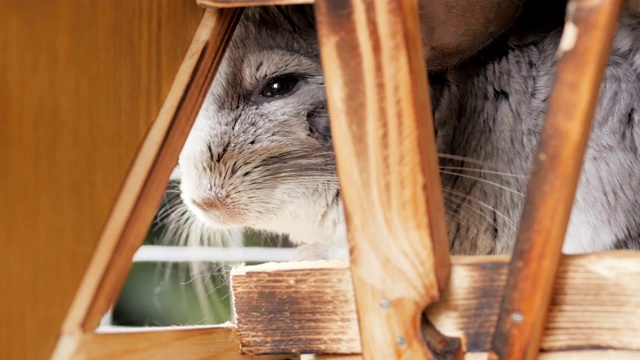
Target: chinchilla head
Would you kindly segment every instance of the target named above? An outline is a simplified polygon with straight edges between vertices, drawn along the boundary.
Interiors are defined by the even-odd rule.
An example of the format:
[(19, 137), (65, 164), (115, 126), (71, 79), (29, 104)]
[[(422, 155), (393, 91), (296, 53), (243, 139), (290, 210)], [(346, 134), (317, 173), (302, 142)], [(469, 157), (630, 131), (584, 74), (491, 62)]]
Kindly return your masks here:
[(246, 10), (239, 24), (206, 99), (180, 156), (182, 176), (181, 190), (183, 200), (190, 211), (203, 222), (215, 228), (231, 228), (246, 227), (291, 235), (293, 242), (313, 242), (315, 237), (331, 236), (342, 215), (334, 158), (331, 143), (323, 77), (312, 10), (308, 7), (273, 7)]

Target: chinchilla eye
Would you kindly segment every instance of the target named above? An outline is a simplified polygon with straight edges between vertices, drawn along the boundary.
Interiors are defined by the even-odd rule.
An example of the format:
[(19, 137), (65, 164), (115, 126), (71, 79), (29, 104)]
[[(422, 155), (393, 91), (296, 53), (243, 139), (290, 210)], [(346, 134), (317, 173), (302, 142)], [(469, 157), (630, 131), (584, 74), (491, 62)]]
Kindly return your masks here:
[(296, 87), (299, 81), (299, 76), (292, 74), (288, 74), (286, 75), (278, 76), (268, 81), (263, 87), (260, 92), (260, 96), (268, 98), (281, 97), (290, 94)]

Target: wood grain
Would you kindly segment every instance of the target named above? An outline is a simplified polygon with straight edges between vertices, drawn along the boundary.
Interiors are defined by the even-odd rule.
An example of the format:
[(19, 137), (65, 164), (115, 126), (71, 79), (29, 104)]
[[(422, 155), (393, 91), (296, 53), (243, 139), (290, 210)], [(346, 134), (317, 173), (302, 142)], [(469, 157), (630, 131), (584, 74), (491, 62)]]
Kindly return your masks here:
[[(640, 358), (640, 352), (630, 351), (587, 350), (586, 350), (584, 351), (566, 351), (543, 353), (540, 354), (539, 360), (635, 360)], [(360, 355), (323, 355), (316, 357), (316, 360), (361, 360), (364, 358)], [(466, 360), (486, 360), (488, 356), (488, 353), (469, 353), (463, 358)]]
[(449, 255), (430, 106), (416, 1), (366, 0), (337, 1), (324, 0), (316, 2), (316, 17), (338, 170), (345, 208), (351, 253), (351, 269), (355, 287), (364, 357), (388, 359), (402, 358), (419, 359), (431, 356), (419, 333), (420, 317), (425, 306), (438, 299), (449, 273)]
[(312, 4), (314, 3), (314, 0), (197, 0), (197, 4), (201, 6), (216, 8), (241, 7), (264, 6), (287, 5)]
[[(185, 327), (120, 329), (108, 332), (92, 333), (82, 335), (72, 358), (76, 360), (89, 359), (198, 359), (248, 360), (258, 358), (250, 355), (241, 355), (239, 352), (236, 332), (234, 327), (226, 326), (210, 326), (206, 327)], [(276, 355), (272, 356), (260, 356), (260, 360), (293, 360), (299, 358), (295, 355)]]
[(138, 153), (103, 232), (93, 257), (62, 330), (64, 335), (93, 330), (120, 290), (130, 269), (132, 257), (144, 238), (166, 188), (169, 176), (177, 163), (178, 156), (212, 81), (242, 11), (236, 9), (214, 10), (209, 9), (205, 14), (165, 102)]
[(45, 359), (51, 354), (64, 319), (136, 152), (162, 104), (201, 19), (203, 10), (190, 1), (157, 0), (64, 1), (60, 0), (2, 1), (0, 16), (0, 145), (2, 172), (0, 180), (0, 252), (3, 256), (0, 265), (0, 359)]
[(566, 24), (558, 51), (557, 73), (549, 103), (548, 115), (542, 132), (537, 155), (532, 168), (522, 217), (504, 297), (492, 345), (493, 357), (504, 359), (536, 359), (538, 353), (560, 258), (562, 246), (570, 214), (602, 80), (623, 0), (573, 0), (568, 3)]
[[(232, 272), (232, 285), (240, 345), (243, 352), (249, 354), (270, 354), (288, 352), (306, 352), (327, 355), (347, 355), (361, 353), (355, 302), (348, 264), (344, 262), (306, 262), (296, 263), (268, 264), (237, 269)], [(595, 349), (611, 349), (623, 351), (640, 351), (640, 311), (640, 252), (618, 251), (595, 254), (565, 257), (560, 267), (541, 348), (545, 352), (564, 352)], [(470, 353), (485, 353), (489, 351), (509, 266), (509, 257), (453, 257), (450, 282), (439, 301), (428, 308), (426, 313), (433, 324), (445, 334), (461, 338), (464, 350)]]
[[(241, 268), (233, 271), (232, 276), (233, 299), (239, 340), (242, 352), (248, 354), (293, 353), (349, 354), (361, 352), (360, 339), (358, 330), (357, 311), (354, 300), (351, 275), (347, 262), (311, 262), (280, 264), (268, 264)], [(318, 302), (323, 303), (319, 308)]]

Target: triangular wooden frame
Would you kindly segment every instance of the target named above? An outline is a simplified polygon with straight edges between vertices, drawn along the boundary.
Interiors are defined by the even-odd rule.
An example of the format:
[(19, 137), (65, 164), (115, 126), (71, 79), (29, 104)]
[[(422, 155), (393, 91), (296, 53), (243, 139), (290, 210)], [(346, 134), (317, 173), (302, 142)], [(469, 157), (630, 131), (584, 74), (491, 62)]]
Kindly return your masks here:
[[(127, 344), (122, 338), (144, 339), (148, 342), (176, 341), (176, 330), (171, 330), (162, 335), (156, 331), (144, 332), (138, 335), (124, 334), (93, 334), (100, 320), (114, 300), (125, 281), (134, 253), (140, 245), (154, 216), (172, 170), (175, 166), (179, 154), (211, 83), (241, 13), (241, 9), (210, 9), (205, 11), (202, 20), (160, 112), (150, 129), (136, 157), (101, 236), (96, 249), (61, 330), (61, 335), (52, 358), (62, 359), (73, 357), (82, 358), (94, 356), (99, 353), (102, 344), (116, 343)], [(235, 336), (229, 328), (215, 329), (213, 340), (220, 338), (227, 343)], [(189, 329), (187, 344), (197, 343), (202, 330)], [(180, 347), (178, 354), (189, 354), (186, 347)], [(123, 355), (128, 352), (125, 345), (118, 353)], [(154, 354), (148, 347), (145, 356)], [(158, 354), (168, 355), (163, 349)], [(133, 339), (132, 349), (137, 347)], [(180, 333), (177, 338), (185, 338)], [(234, 349), (232, 340), (229, 346)]]
[[(368, 20), (337, 12), (328, 1), (317, 1), (320, 33), (328, 85), (346, 88), (344, 68), (327, 60), (359, 42), (392, 47), (401, 52), (382, 59), (379, 65), (387, 65), (399, 60), (399, 81), (390, 76), (379, 90), (372, 83), (367, 87), (371, 92), (357, 96), (363, 107), (374, 106), (365, 100), (366, 96), (385, 98), (398, 91), (405, 96), (397, 103), (391, 101), (386, 105), (403, 115), (399, 118), (384, 114), (369, 123), (375, 125), (373, 132), (382, 125), (394, 136), (417, 135), (404, 149), (389, 146), (400, 142), (367, 142), (357, 133), (349, 133), (348, 119), (357, 117), (362, 108), (346, 107), (344, 93), (329, 95), (329, 103), (335, 132), (341, 183), (345, 191), (352, 250), (351, 274), (356, 292), (351, 295), (364, 322), (360, 323), (362, 350), (365, 356), (380, 358), (427, 358), (431, 353), (422, 341), (417, 322), (424, 306), (438, 299), (448, 279), (449, 259), (441, 227), (442, 211), (439, 187), (427, 189), (425, 184), (437, 184), (436, 160), (426, 88), (410, 83), (412, 77), (425, 78), (420, 52), (414, 52), (418, 44), (415, 2), (376, 1), (377, 8), (369, 8), (381, 24), (397, 25), (375, 34), (360, 33), (337, 46), (338, 26), (365, 29)], [(132, 333), (98, 334), (92, 333), (124, 282), (133, 256), (151, 222), (180, 149), (198, 112), (241, 13), (240, 8), (207, 10), (162, 109), (140, 149), (102, 235), (97, 248), (67, 317), (53, 358), (154, 357), (242, 359), (253, 356), (238, 354), (238, 336), (235, 327), (213, 327), (151, 330)], [(403, 269), (393, 258), (372, 242), (373, 237), (378, 244), (403, 238), (407, 246), (400, 259), (419, 265), (407, 272), (390, 275), (384, 282), (389, 286), (405, 276), (404, 284), (412, 284), (407, 293), (393, 299), (380, 287), (367, 280), (373, 270), (379, 280), (388, 275), (375, 267), (387, 263)], [(604, 265), (618, 259), (637, 261), (639, 255), (613, 253), (595, 255), (567, 261), (566, 267), (579, 267), (592, 260)], [(241, 6), (310, 3), (306, 1), (225, 1), (201, 0), (201, 4), (220, 6)], [(396, 178), (390, 192), (377, 192), (372, 179), (381, 174), (407, 171), (406, 178)], [(543, 322), (532, 327), (534, 334), (514, 335), (515, 341), (534, 339), (524, 350), (530, 358), (537, 356)], [(549, 299), (560, 257), (558, 249), (548, 246), (541, 251), (554, 257), (544, 296)], [(603, 20), (602, 28), (610, 30), (599, 43), (606, 45), (617, 4), (611, 4), (609, 8), (592, 10)], [(390, 204), (393, 210), (373, 217), (363, 214), (373, 203), (362, 199), (375, 193), (379, 202)], [(596, 90), (604, 64), (596, 64), (592, 70), (596, 76), (587, 80), (593, 89), (577, 96), (575, 101), (586, 101)], [(384, 148), (398, 160), (381, 167), (380, 148)], [(454, 260), (453, 283), (462, 279), (455, 271), (469, 264), (465, 259)], [(637, 342), (627, 340), (618, 350), (640, 350)], [(341, 10), (355, 11), (350, 6), (368, 6), (365, 1), (351, 0)], [(510, 342), (494, 340), (494, 350), (501, 354)], [(354, 163), (361, 165), (360, 172), (350, 174), (347, 166)], [(476, 260), (481, 264), (495, 264), (496, 257)], [(638, 356), (631, 352), (616, 352), (616, 358)], [(518, 267), (511, 270), (511, 285), (518, 279)], [(367, 154), (369, 163), (355, 160), (363, 151)], [(367, 54), (365, 48), (362, 59), (377, 58), (375, 53)], [(410, 128), (409, 132), (393, 134), (396, 128)], [(385, 330), (374, 326), (381, 321), (390, 326)], [(593, 115), (588, 108), (577, 121)], [(413, 163), (411, 167), (393, 167), (407, 161)], [(446, 291), (444, 302), (456, 303)], [(283, 359), (291, 355), (274, 355), (266, 358)], [(580, 353), (600, 358), (604, 353)], [(507, 320), (504, 329), (511, 329), (515, 325)], [(404, 201), (401, 207), (394, 199), (399, 197)], [(523, 291), (534, 291), (535, 287), (526, 287)], [(503, 358), (519, 358), (510, 353)], [(567, 171), (579, 172), (579, 167)], [(635, 268), (632, 276), (640, 274)], [(384, 138), (388, 133), (373, 138)]]

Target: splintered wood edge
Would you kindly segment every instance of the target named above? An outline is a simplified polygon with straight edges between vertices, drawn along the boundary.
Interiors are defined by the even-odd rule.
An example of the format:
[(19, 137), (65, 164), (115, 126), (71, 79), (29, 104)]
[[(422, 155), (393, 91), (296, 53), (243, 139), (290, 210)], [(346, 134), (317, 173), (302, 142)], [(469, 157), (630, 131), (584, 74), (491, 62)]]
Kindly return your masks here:
[[(254, 359), (255, 357), (248, 355), (240, 355), (235, 328), (231, 326), (198, 326), (191, 327), (134, 328), (130, 330), (120, 328), (107, 332), (100, 332), (76, 335), (79, 338), (63, 339), (62, 343), (67, 343), (74, 347), (71, 359), (212, 359), (241, 360)], [(258, 359), (273, 360), (279, 360), (298, 359), (296, 355), (262, 356)]]
[[(300, 263), (285, 263), (243, 267), (231, 271), (232, 288), (240, 346), (243, 353), (250, 354), (304, 353), (343, 355), (362, 353), (351, 276), (346, 262), (304, 262)], [(593, 349), (607, 349), (640, 351), (640, 285), (640, 252), (615, 251), (587, 255), (565, 256), (561, 264), (541, 348), (546, 353), (561, 352), (565, 355), (546, 354), (542, 359), (571, 358), (568, 354), (574, 351)], [(509, 258), (502, 256), (488, 257), (454, 257), (450, 282), (442, 295), (442, 299), (427, 309), (428, 318), (444, 335), (461, 337), (465, 351), (472, 353), (485, 353), (489, 350), (507, 275)], [(580, 354), (609, 354), (605, 352), (580, 352)]]
[(312, 4), (316, 1), (312, 0), (197, 0), (198, 6), (219, 8), (240, 7), (265, 6), (286, 5), (291, 5)]
[(164, 103), (144, 140), (129, 172), (106, 224), (61, 330), (62, 335), (57, 346), (68, 350), (68, 339), (77, 339), (78, 335), (95, 329), (126, 279), (133, 255), (143, 239), (157, 209), (171, 172), (177, 162), (177, 158), (210, 85), (225, 48), (240, 17), (241, 10), (228, 9), (222, 10), (206, 9), (203, 17)]

